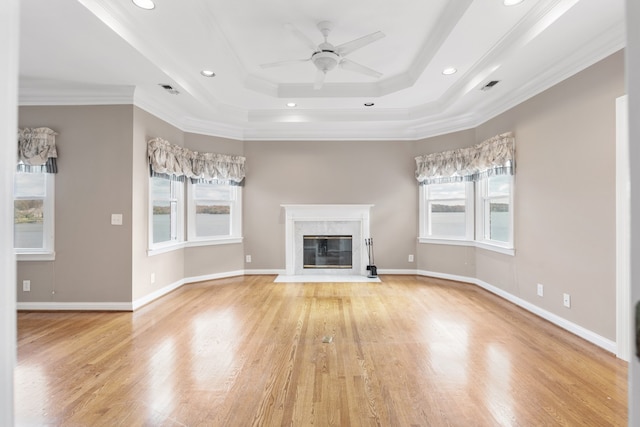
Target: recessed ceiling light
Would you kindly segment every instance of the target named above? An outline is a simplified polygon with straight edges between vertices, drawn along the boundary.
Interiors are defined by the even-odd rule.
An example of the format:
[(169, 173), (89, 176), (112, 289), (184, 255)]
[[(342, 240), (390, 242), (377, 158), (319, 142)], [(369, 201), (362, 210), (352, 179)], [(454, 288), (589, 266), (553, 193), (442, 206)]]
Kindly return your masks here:
[(504, 0), (503, 3), (506, 6), (511, 6), (519, 4), (523, 2), (525, 0)]
[(297, 104), (293, 102), (289, 102), (285, 105), (287, 105), (287, 107), (296, 107), (297, 105)]
[(155, 3), (151, 0), (132, 0), (135, 5), (143, 9), (147, 10), (151, 10), (155, 8)]
[(363, 104), (365, 105), (363, 106), (370, 107), (376, 105), (372, 102), (368, 102)]
[(215, 75), (215, 73), (213, 71), (209, 70), (203, 70), (200, 72), (202, 76), (208, 77), (214, 77)]
[(457, 69), (453, 67), (447, 67), (449, 68), (445, 68), (442, 72), (443, 75), (451, 75), (456, 73), (457, 71)]

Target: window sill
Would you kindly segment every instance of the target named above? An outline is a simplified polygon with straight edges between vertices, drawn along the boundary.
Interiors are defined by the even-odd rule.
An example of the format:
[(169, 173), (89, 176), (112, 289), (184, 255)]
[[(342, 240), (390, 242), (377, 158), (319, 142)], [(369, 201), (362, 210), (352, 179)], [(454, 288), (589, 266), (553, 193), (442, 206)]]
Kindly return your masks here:
[(476, 246), (474, 241), (458, 239), (441, 239), (431, 238), (419, 237), (418, 240), (419, 243), (432, 244), (456, 245), (459, 246)]
[(511, 256), (515, 256), (515, 249), (510, 247), (500, 246), (484, 242), (475, 242), (475, 246), (479, 248), (488, 250), (500, 253)]
[(511, 256), (515, 256), (515, 249), (496, 245), (484, 242), (466, 240), (444, 239), (438, 239), (419, 237), (418, 242), (422, 244), (437, 244), (459, 246), (469, 246), (487, 250)]
[(186, 242), (185, 246), (188, 247), (211, 246), (214, 245), (238, 244), (243, 242), (243, 237), (225, 237), (223, 238), (208, 239), (192, 240)]
[(148, 249), (147, 254), (149, 256), (153, 256), (174, 251), (176, 250), (183, 249), (185, 246), (185, 242), (179, 242), (177, 243), (161, 246)]
[(16, 253), (16, 261), (55, 261), (55, 252), (23, 252), (21, 253)]

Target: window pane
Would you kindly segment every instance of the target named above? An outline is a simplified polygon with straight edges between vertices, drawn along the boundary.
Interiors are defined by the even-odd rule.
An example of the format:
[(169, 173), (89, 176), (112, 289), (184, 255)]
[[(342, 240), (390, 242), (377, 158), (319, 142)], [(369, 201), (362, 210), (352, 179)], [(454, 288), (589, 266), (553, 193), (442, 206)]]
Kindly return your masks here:
[(153, 201), (153, 243), (157, 243), (169, 241), (171, 240), (172, 221), (171, 220), (171, 203), (167, 201)]
[(489, 202), (489, 239), (504, 242), (509, 242), (509, 198), (501, 198), (499, 199), (494, 199)]
[(197, 201), (196, 208), (195, 228), (197, 237), (216, 236), (231, 235), (231, 211), (229, 205), (225, 205), (212, 201)]
[(156, 177), (152, 177), (151, 181), (152, 183), (151, 189), (152, 193), (152, 199), (165, 199), (167, 200), (171, 198), (171, 181), (166, 178)]
[(462, 182), (457, 182), (456, 183), (434, 184), (428, 185), (428, 199), (464, 199), (466, 194), (466, 183)]
[(14, 200), (14, 248), (29, 249), (44, 248), (44, 204), (43, 200), (22, 200)]
[(488, 178), (488, 195), (489, 197), (509, 195), (510, 191), (511, 179), (511, 175), (499, 175), (497, 176), (493, 176)]
[(433, 236), (452, 237), (457, 237), (464, 238), (466, 235), (466, 227), (465, 202), (458, 200), (453, 201), (432, 203), (429, 204), (429, 216), (430, 220), (429, 227), (429, 235)]
[(46, 185), (45, 187), (46, 174), (42, 173), (19, 173), (21, 172), (15, 174), (14, 189), (14, 193), (15, 197), (46, 197)]
[(228, 201), (232, 200), (231, 186), (227, 185), (217, 184), (195, 184), (195, 198), (198, 199), (216, 200), (223, 201)]

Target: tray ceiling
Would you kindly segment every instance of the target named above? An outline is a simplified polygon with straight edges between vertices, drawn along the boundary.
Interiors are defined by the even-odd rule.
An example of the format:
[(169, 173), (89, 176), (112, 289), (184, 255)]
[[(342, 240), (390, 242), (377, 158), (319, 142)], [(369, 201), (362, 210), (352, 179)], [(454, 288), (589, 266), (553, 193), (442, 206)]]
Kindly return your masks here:
[[(506, 7), (501, 0), (398, 0), (302, 1), (280, 0), (156, 0), (154, 10), (143, 10), (127, 0), (21, 0), (20, 105), (73, 105), (133, 103), (184, 130), (244, 140), (290, 139), (416, 139), (476, 126), (625, 46), (624, 0), (525, 0), (518, 5)], [(350, 53), (346, 58), (383, 74), (378, 78), (338, 67), (328, 72), (320, 89), (313, 88), (317, 70), (309, 59), (313, 50), (285, 26), (290, 24), (316, 45), (325, 41), (316, 24), (328, 20), (334, 25), (327, 40), (335, 46), (381, 30), (386, 36)], [(292, 59), (308, 60), (265, 69), (260, 65)], [(489, 81), (500, 81), (491, 90), (481, 90)], [(455, 66), (457, 73), (444, 76), (443, 69)], [(214, 78), (200, 75), (204, 69), (214, 71)], [(160, 85), (168, 85), (179, 93), (172, 94)]]

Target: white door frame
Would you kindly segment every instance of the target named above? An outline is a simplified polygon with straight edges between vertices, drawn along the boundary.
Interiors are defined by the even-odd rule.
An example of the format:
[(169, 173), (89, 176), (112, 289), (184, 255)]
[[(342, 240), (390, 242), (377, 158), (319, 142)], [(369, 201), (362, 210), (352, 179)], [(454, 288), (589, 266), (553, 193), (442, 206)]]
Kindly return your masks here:
[(625, 95), (616, 99), (616, 341), (617, 347), (616, 354), (621, 360), (629, 361), (631, 353), (631, 339), (630, 328), (631, 324), (630, 307), (630, 214), (630, 180), (629, 157), (628, 118), (628, 97)]

